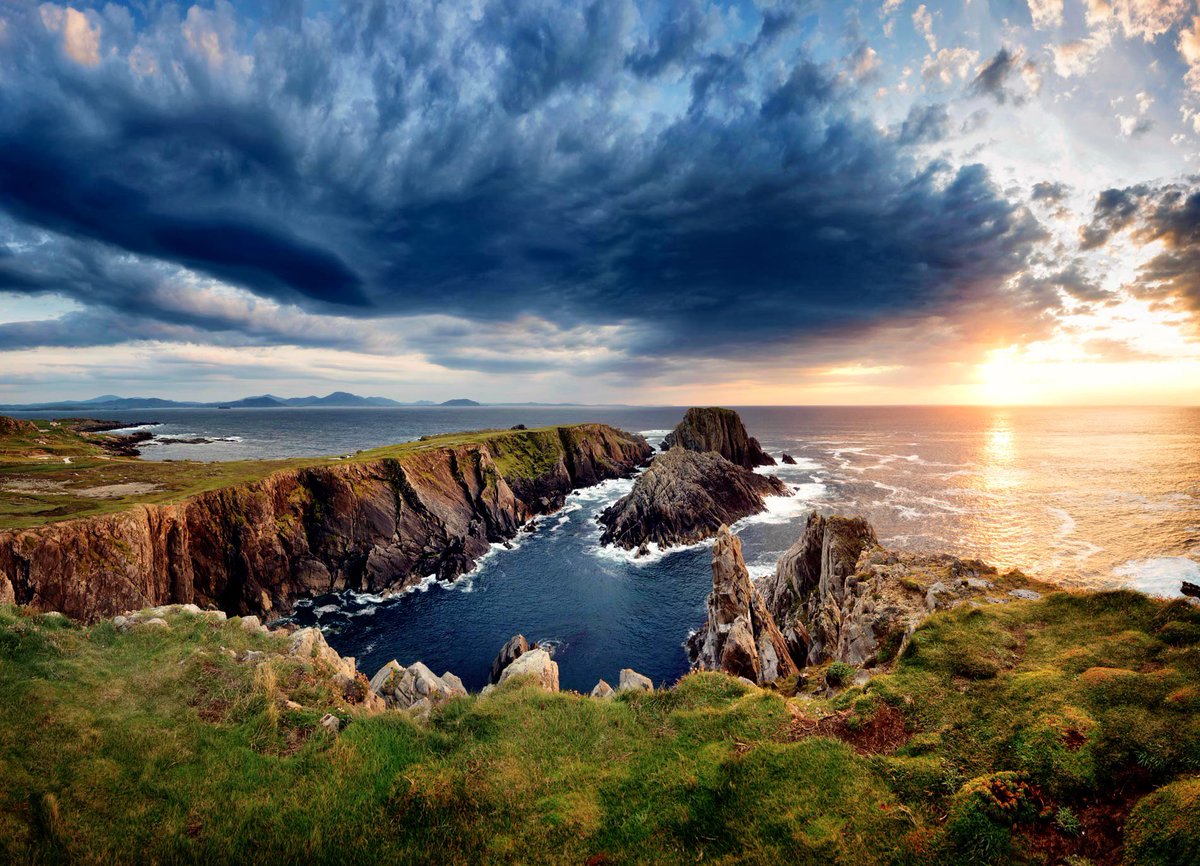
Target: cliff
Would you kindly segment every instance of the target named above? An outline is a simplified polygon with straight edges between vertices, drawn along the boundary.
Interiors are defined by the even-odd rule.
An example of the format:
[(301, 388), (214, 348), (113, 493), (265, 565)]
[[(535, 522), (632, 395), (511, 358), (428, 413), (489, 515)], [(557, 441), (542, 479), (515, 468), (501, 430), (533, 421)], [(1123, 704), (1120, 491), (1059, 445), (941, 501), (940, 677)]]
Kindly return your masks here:
[(688, 642), (689, 657), (694, 667), (703, 670), (718, 670), (744, 678), (758, 685), (765, 685), (797, 673), (799, 669), (790, 653), (784, 636), (780, 633), (761, 596), (751, 581), (743, 559), (740, 541), (723, 525), (715, 542), (712, 561), (713, 589), (707, 601), (707, 620), (703, 629), (695, 633)]
[(343, 589), (378, 591), (403, 589), (430, 574), (448, 580), (467, 572), (492, 545), (512, 537), (529, 517), (557, 508), (572, 489), (630, 473), (651, 455), (645, 440), (600, 424), (568, 427), (464, 435), (384, 449), (364, 459), (282, 470), (245, 483), (205, 492), (173, 503), (140, 505), (106, 515), (0, 533), (0, 602), (15, 602), (89, 621), (124, 610), (171, 603), (211, 605), (233, 614), (283, 615), (297, 598)]
[(775, 573), (761, 580), (758, 587), (774, 622), (786, 640), (790, 654), (800, 666), (837, 661), (859, 666), (875, 667), (892, 661), (904, 648), (912, 634), (931, 613), (965, 604), (995, 604), (1038, 597), (1047, 587), (1014, 570), (1001, 576), (995, 568), (977, 560), (964, 560), (945, 554), (901, 553), (881, 548), (871, 526), (862, 517), (824, 516), (814, 512), (809, 515), (804, 532), (779, 561)]
[(719, 407), (693, 408), (687, 410), (684, 418), (663, 441), (663, 450), (668, 450), (677, 445), (687, 450), (701, 452), (714, 451), (733, 463), (747, 469), (752, 469), (758, 466), (775, 465), (775, 461), (763, 451), (757, 439), (750, 436), (736, 411)]
[(634, 550), (652, 542), (662, 546), (694, 543), (714, 535), (722, 526), (765, 509), (764, 496), (790, 496), (790, 490), (776, 477), (758, 474), (733, 463), (716, 453), (689, 451), (679, 446), (656, 457), (648, 469), (639, 476), (632, 491), (601, 514), (599, 520), (606, 527), (600, 542)]

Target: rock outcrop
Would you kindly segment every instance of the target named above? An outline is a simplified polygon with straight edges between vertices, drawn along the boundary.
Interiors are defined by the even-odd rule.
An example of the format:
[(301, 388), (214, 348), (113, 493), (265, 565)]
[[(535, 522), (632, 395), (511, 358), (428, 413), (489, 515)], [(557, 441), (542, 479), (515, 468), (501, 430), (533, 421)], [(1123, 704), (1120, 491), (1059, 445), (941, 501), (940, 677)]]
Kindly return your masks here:
[(517, 677), (532, 676), (539, 686), (550, 692), (559, 692), (559, 668), (545, 649), (535, 648), (522, 654), (504, 669), (496, 685), (502, 685), (509, 680)]
[(0, 415), (0, 436), (17, 436), (34, 435), (38, 433), (38, 429), (34, 422)]
[(489, 684), (498, 684), (504, 670), (523, 654), (529, 651), (530, 646), (524, 635), (518, 634), (509, 639), (500, 650), (492, 664), (490, 671)]
[(444, 581), (466, 573), (493, 544), (513, 537), (528, 518), (557, 508), (571, 490), (631, 473), (653, 453), (643, 439), (597, 423), (544, 430), (496, 432), (467, 444), (422, 447), (397, 457), (284, 470), (247, 484), (206, 492), (173, 504), (136, 506), (110, 515), (52, 523), (31, 529), (0, 532), (0, 597), (43, 610), (56, 610), (89, 622), (121, 611), (174, 602), (217, 607), (231, 614), (282, 615), (296, 599), (344, 589), (378, 592), (402, 589), (433, 573)]
[(457, 696), (465, 696), (467, 692), (459, 678), (448, 672), (439, 677), (419, 660), (405, 668), (393, 659), (377, 672), (370, 682), (371, 691), (382, 697), (389, 708), (426, 711)]
[(996, 569), (977, 560), (963, 560), (952, 556), (889, 552), (879, 546), (873, 528), (861, 517), (822, 516), (814, 512), (809, 516), (804, 533), (780, 560), (774, 574), (760, 581), (760, 592), (793, 657), (800, 665), (837, 661), (868, 667), (892, 661), (904, 648), (911, 634), (930, 613), (965, 603), (1003, 603), (1017, 598), (1038, 597), (1037, 591), (1023, 585), (1031, 582), (1018, 571), (1004, 575), (1001, 587)]
[(653, 692), (654, 688), (652, 680), (632, 669), (626, 668), (620, 671), (617, 692), (636, 691)]
[(775, 461), (763, 451), (758, 441), (750, 436), (736, 411), (719, 407), (693, 408), (687, 410), (684, 418), (663, 441), (663, 450), (668, 450), (677, 445), (688, 450), (700, 452), (715, 451), (731, 462), (746, 469), (752, 469), (758, 466), (775, 465)]
[(722, 526), (714, 546), (712, 563), (713, 587), (707, 603), (708, 616), (704, 627), (689, 639), (688, 647), (693, 667), (704, 670), (719, 670), (761, 685), (798, 673), (799, 668), (784, 637), (780, 632), (764, 601), (750, 579), (742, 556), (740, 540)]
[(736, 465), (717, 453), (691, 451), (677, 446), (656, 457), (650, 467), (638, 477), (631, 492), (603, 512), (598, 519), (605, 528), (600, 543), (617, 545), (629, 549), (640, 549), (652, 542), (664, 547), (692, 543), (711, 537), (723, 526), (766, 509), (764, 497), (792, 493), (784, 483), (773, 476), (761, 475)]

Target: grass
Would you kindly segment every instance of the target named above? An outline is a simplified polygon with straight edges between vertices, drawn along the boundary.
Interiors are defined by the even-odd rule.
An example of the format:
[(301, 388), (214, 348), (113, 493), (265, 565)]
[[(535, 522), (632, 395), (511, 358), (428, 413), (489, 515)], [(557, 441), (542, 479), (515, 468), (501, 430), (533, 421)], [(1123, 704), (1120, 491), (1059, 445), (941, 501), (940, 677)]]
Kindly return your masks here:
[[(447, 434), (360, 452), (343, 459), (332, 457), (245, 461), (150, 461), (109, 455), (96, 442), (97, 436), (82, 435), (47, 421), (37, 421), (39, 432), (0, 436), (0, 530), (28, 528), (55, 521), (103, 515), (138, 505), (167, 504), (213, 490), (251, 483), (276, 472), (343, 464), (407, 459), (433, 449), (483, 444), (492, 451), (498, 469), (505, 478), (531, 478), (553, 466), (563, 453), (557, 427), (520, 431), (494, 430)], [(138, 485), (124, 492), (115, 485)]]
[[(172, 629), (119, 632), (106, 622), (85, 629), (56, 616), (0, 607), (0, 861), (408, 862), (669, 863), (803, 863), (1120, 862), (1120, 825), (1129, 826), (1124, 863), (1194, 863), (1200, 841), (1200, 647), (1192, 638), (1200, 610), (1115, 591), (939, 613), (920, 629), (894, 671), (825, 699), (761, 691), (719, 674), (690, 674), (672, 689), (600, 701), (514, 682), (485, 699), (459, 698), (436, 712), (427, 726), (394, 711), (369, 717), (340, 702), (321, 671), (280, 653), (284, 640), (182, 613), (171, 617)], [(884, 750), (869, 748), (871, 728), (900, 713), (909, 732)], [(257, 667), (236, 661), (222, 649), (270, 651), (270, 662)], [(838, 718), (834, 736), (813, 735), (804, 718)], [(317, 724), (327, 710), (348, 722), (336, 738)]]

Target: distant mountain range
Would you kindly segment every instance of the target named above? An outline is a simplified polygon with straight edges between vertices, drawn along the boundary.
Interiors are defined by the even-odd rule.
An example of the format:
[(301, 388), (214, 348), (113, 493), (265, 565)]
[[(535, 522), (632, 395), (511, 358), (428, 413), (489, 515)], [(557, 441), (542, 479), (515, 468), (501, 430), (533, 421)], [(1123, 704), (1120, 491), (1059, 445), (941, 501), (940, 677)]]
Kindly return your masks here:
[(337, 391), (322, 397), (315, 396), (284, 398), (269, 394), (244, 398), (232, 401), (211, 402), (179, 401), (154, 397), (122, 397), (115, 395), (104, 395), (86, 400), (23, 404), (0, 405), (0, 411), (95, 411), (132, 410), (163, 408), (251, 408), (316, 407), (452, 407), (481, 406), (478, 402), (464, 398), (451, 399), (439, 404), (428, 400), (405, 403), (382, 397), (365, 397), (342, 391)]

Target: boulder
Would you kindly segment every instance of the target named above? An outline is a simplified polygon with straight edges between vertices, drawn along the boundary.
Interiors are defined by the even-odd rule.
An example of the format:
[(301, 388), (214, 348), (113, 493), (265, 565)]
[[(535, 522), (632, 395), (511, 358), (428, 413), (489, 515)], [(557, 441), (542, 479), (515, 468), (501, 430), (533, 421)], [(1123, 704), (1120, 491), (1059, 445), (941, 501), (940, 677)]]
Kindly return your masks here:
[(153, 617), (147, 619), (139, 620), (139, 624), (148, 627), (169, 629), (170, 627), (169, 623), (164, 619), (160, 617)]
[(796, 461), (793, 456), (784, 452), (781, 456), (781, 463), (787, 465), (796, 465)]
[(634, 691), (654, 692), (653, 682), (647, 677), (631, 669), (626, 668), (620, 671), (617, 692)]
[(677, 446), (655, 458), (649, 468), (638, 477), (631, 492), (603, 512), (598, 519), (605, 529), (600, 542), (638, 551), (653, 542), (663, 547), (697, 542), (715, 535), (722, 525), (728, 525), (743, 517), (761, 512), (766, 509), (765, 496), (791, 496), (791, 491), (777, 477), (758, 474), (733, 463), (717, 453), (692, 451)]
[(517, 634), (508, 640), (500, 650), (492, 664), (489, 679), (489, 684), (498, 683), (504, 670), (515, 660), (530, 649), (527, 639), (522, 634)]
[(590, 692), (590, 697), (600, 699), (612, 697), (614, 694), (614, 689), (602, 678)]
[(787, 641), (779, 630), (763, 599), (751, 581), (742, 556), (740, 541), (722, 525), (713, 549), (712, 567), (713, 587), (707, 602), (708, 617), (703, 628), (689, 639), (688, 647), (693, 667), (702, 670), (719, 670), (761, 685), (798, 673), (799, 668), (792, 656)]
[(336, 736), (339, 732), (341, 727), (341, 722), (339, 718), (332, 714), (326, 714), (320, 719), (320, 726), (331, 734)]
[(528, 675), (534, 677), (538, 685), (550, 692), (559, 692), (559, 671), (558, 666), (547, 651), (540, 648), (533, 648), (522, 654), (504, 669), (497, 684), (502, 685), (510, 679)]
[(293, 634), (289, 647), (289, 654), (298, 658), (318, 660), (329, 666), (335, 674), (341, 673), (353, 679), (357, 671), (354, 657), (343, 658), (328, 645), (322, 632), (314, 626), (298, 630)]
[(763, 451), (757, 440), (750, 436), (736, 411), (719, 407), (693, 408), (687, 410), (684, 418), (664, 440), (663, 447), (667, 450), (677, 445), (687, 450), (699, 452), (716, 452), (734, 464), (749, 469), (766, 465), (775, 465), (775, 461)]
[(1200, 585), (1187, 581), (1183, 581), (1181, 585), (1180, 591), (1182, 595), (1194, 598), (1200, 598)]
[(1023, 588), (1020, 588), (1009, 591), (1009, 595), (1020, 600), (1037, 600), (1041, 598), (1041, 594), (1035, 590)]
[(405, 668), (393, 659), (377, 672), (370, 682), (371, 690), (382, 697), (389, 708), (410, 709), (422, 701), (427, 701), (430, 706), (436, 705), (458, 696), (465, 696), (467, 692), (458, 678), (452, 675), (447, 679), (436, 675), (419, 660)]
[(254, 615), (240, 617), (240, 626), (243, 630), (251, 632), (265, 632), (266, 630), (262, 624), (259, 617)]

